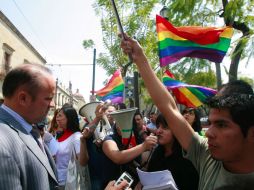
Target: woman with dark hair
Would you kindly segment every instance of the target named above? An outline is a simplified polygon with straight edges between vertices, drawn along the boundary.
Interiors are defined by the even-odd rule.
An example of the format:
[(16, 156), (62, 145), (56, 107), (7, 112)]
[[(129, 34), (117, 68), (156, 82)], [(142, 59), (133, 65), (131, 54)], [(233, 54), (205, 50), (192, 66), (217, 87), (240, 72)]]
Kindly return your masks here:
[(140, 112), (136, 112), (134, 115), (133, 120), (133, 130), (137, 144), (139, 144), (143, 143), (145, 139), (148, 135), (147, 127), (144, 123), (142, 114)]
[(200, 119), (200, 115), (197, 109), (189, 107), (186, 107), (182, 112), (182, 114), (187, 121), (192, 127), (194, 131), (198, 133), (200, 135), (202, 135), (201, 131), (202, 131), (201, 123)]
[(168, 170), (171, 172), (177, 186), (179, 190), (194, 190), (198, 189), (198, 183), (199, 179), (198, 174), (196, 170), (190, 161), (186, 159), (182, 156), (182, 149), (176, 138), (173, 135), (164, 117), (160, 114), (159, 114), (156, 121), (156, 128), (157, 126), (156, 134), (158, 138), (158, 145), (155, 149), (148, 164), (147, 171), (151, 172), (155, 171)]
[(69, 163), (71, 156), (73, 150), (74, 150), (76, 157), (76, 159), (80, 159), (80, 140), (81, 134), (79, 126), (79, 121), (78, 116), (76, 111), (73, 107), (67, 106), (63, 106), (58, 113), (56, 117), (56, 122), (58, 126), (59, 127), (63, 130), (63, 134), (58, 138), (59, 147), (58, 151), (56, 155), (56, 166), (57, 168), (59, 185), (60, 185), (63, 190), (65, 185), (65, 184), (67, 176), (68, 163)]
[(60, 110), (59, 108), (55, 110), (53, 116), (52, 121), (51, 119), (50, 125), (48, 129), (48, 132), (52, 134), (57, 140), (60, 135), (62, 131), (62, 129), (59, 129), (59, 128), (56, 122), (56, 117)]

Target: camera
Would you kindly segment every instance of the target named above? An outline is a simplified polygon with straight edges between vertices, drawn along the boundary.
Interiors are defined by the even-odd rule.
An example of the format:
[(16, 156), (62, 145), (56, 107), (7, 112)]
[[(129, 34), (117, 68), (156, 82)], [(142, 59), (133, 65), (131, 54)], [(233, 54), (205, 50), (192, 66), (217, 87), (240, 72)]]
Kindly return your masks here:
[(133, 182), (133, 179), (129, 173), (125, 172), (123, 173), (122, 174), (115, 183), (115, 186), (119, 185), (123, 180), (126, 180), (128, 184), (128, 186), (124, 189), (126, 190), (130, 187)]

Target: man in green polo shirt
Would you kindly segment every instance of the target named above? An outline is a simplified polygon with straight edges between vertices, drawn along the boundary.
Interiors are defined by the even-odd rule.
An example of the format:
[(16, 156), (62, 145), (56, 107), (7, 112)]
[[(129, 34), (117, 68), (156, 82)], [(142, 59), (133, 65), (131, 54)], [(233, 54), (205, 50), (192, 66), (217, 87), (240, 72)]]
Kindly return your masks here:
[(185, 156), (192, 161), (198, 172), (200, 177), (199, 186), (199, 190), (225, 190), (229, 189), (240, 190), (250, 190), (254, 189), (254, 94), (253, 93), (235, 91), (235, 94), (230, 95), (221, 93), (221, 95), (215, 97), (208, 102), (210, 109), (208, 120), (209, 124), (209, 128), (206, 133), (207, 139), (196, 134), (188, 123), (183, 117), (179, 111), (173, 98), (154, 73), (141, 47), (137, 41), (126, 36), (121, 42), (121, 46), (124, 52), (132, 57), (133, 61), (137, 66), (153, 101), (164, 116), (169, 124), (170, 129), (178, 140), (185, 151)]

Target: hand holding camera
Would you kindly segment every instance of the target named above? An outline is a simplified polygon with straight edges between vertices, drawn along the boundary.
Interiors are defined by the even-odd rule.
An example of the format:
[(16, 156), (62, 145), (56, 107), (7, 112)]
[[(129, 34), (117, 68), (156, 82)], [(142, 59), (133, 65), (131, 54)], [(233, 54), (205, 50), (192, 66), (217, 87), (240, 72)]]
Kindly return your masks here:
[(122, 174), (114, 184), (114, 186), (120, 188), (119, 190), (121, 189), (125, 190), (129, 190), (131, 188), (129, 188), (133, 182), (133, 180), (131, 176), (131, 175), (126, 172), (122, 173)]

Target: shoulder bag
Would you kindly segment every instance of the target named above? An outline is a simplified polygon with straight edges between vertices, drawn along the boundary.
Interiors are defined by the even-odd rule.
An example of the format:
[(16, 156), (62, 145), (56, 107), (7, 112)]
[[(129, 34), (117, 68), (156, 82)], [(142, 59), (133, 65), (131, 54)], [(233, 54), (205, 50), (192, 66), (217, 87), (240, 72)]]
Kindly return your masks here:
[(75, 150), (74, 146), (72, 146), (71, 153), (71, 157), (68, 164), (67, 175), (66, 183), (65, 186), (65, 190), (77, 190), (79, 189), (78, 174), (78, 170), (77, 163), (78, 165), (76, 158)]

